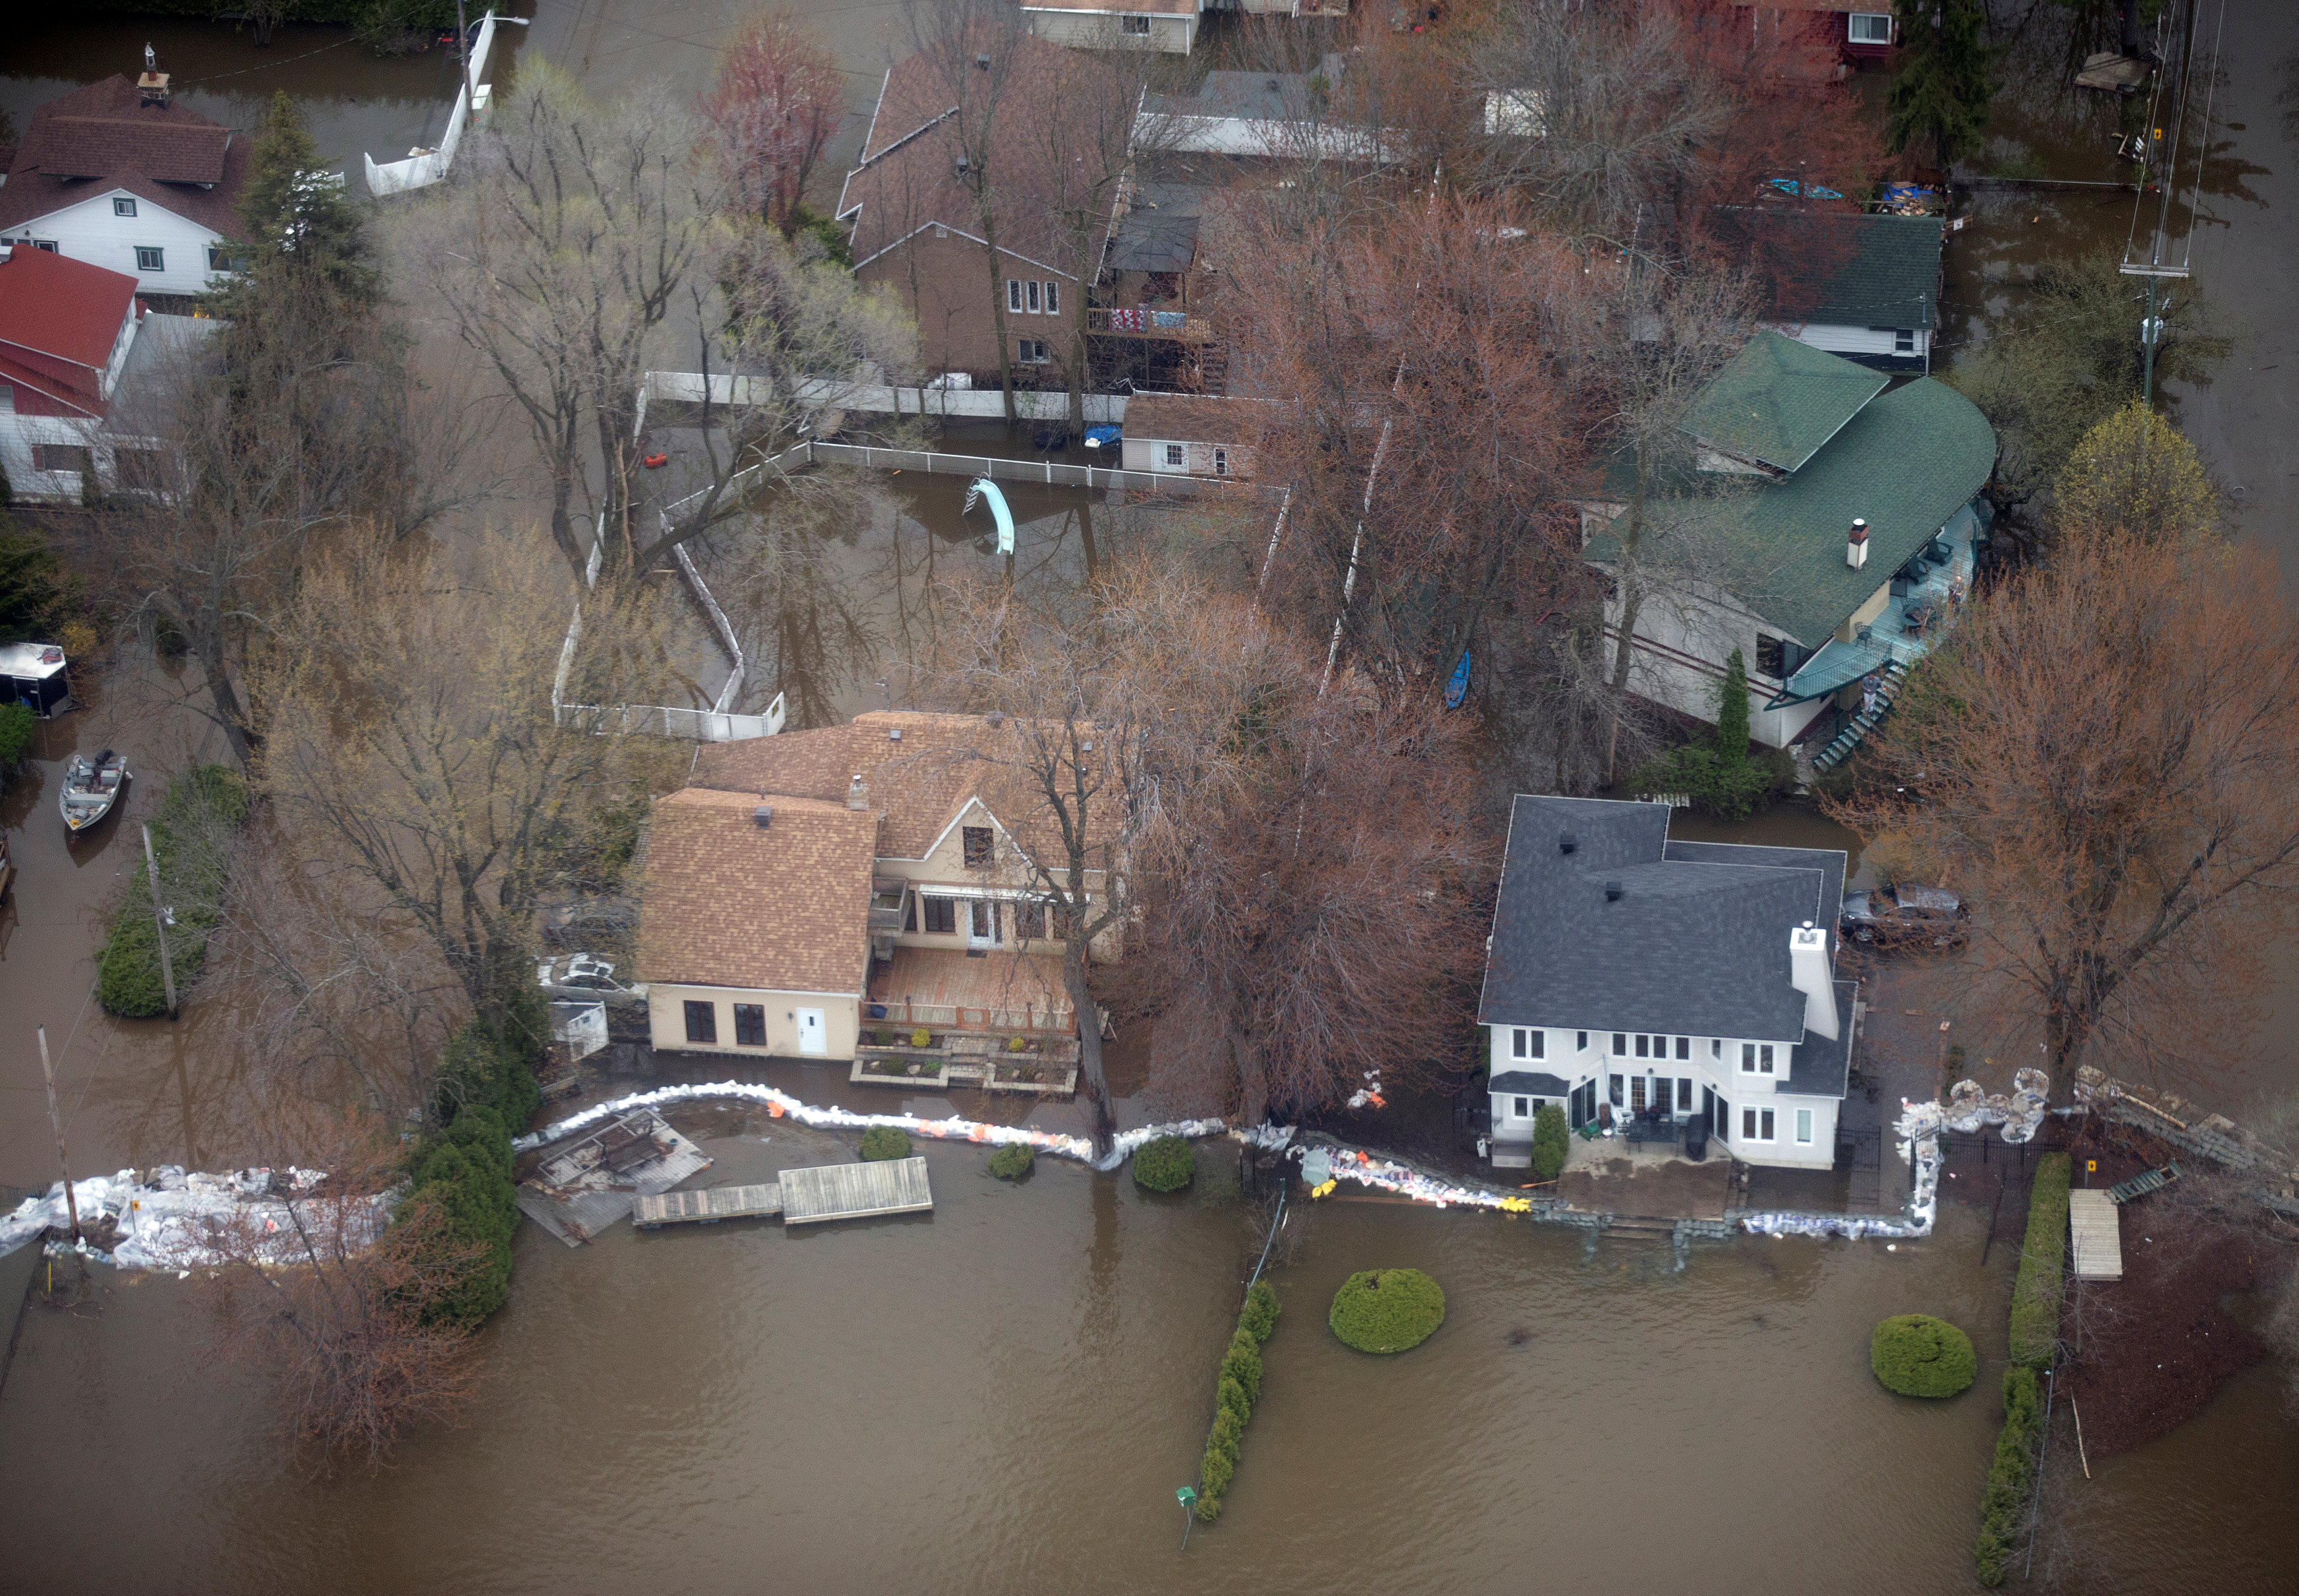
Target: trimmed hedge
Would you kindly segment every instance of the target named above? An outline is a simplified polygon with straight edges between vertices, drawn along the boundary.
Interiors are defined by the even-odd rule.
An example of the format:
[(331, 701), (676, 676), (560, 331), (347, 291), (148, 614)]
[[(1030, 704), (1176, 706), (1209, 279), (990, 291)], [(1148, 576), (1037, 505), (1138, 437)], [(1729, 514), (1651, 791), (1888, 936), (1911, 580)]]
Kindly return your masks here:
[(1194, 1152), (1187, 1140), (1177, 1136), (1165, 1136), (1146, 1143), (1134, 1151), (1131, 1160), (1133, 1176), (1138, 1186), (1155, 1192), (1168, 1193), (1181, 1190), (1191, 1185), (1195, 1174)]
[(867, 1161), (893, 1160), (911, 1157), (911, 1143), (907, 1133), (897, 1127), (879, 1126), (866, 1130), (860, 1139), (859, 1149), (860, 1158)]
[(2043, 1425), (2042, 1401), (2033, 1369), (2016, 1365), (2005, 1371), (2002, 1387), (2006, 1420), (1998, 1438), (1983, 1499), (1983, 1523), (1976, 1542), (1976, 1569), (1981, 1584), (1991, 1587), (2002, 1585), (2024, 1529), (2034, 1484), (2036, 1452)]
[(1011, 1181), (1018, 1181), (1027, 1176), (1033, 1168), (1034, 1157), (1033, 1149), (1026, 1144), (1015, 1143), (1003, 1146), (991, 1155), (988, 1160), (988, 1173), (998, 1178)]
[(1977, 1359), (1970, 1336), (1954, 1325), (1928, 1315), (1908, 1314), (1888, 1317), (1878, 1324), (1872, 1337), (1872, 1368), (1881, 1384), (1897, 1394), (1934, 1399), (1952, 1397), (1969, 1388), (1976, 1378)]
[(1233, 1476), (1243, 1434), (1262, 1388), (1263, 1367), (1259, 1348), (1274, 1331), (1281, 1309), (1275, 1292), (1265, 1280), (1252, 1285), (1217, 1372), (1215, 1417), (1203, 1459), (1195, 1511), (1200, 1521), (1214, 1522), (1219, 1517), (1224, 1495)]
[[(154, 855), (160, 873), (162, 902), (174, 912), (168, 942), (179, 1004), (185, 1000), (203, 965), (209, 935), (219, 919), (228, 877), (226, 835), (244, 823), (250, 805), (245, 784), (237, 773), (222, 765), (195, 767), (170, 783), (152, 826)], [(96, 1000), (108, 1013), (127, 1018), (155, 1018), (167, 1013), (165, 988), (152, 901), (150, 873), (142, 862), (140, 838), (133, 850), (128, 887), (99, 962)]]
[(1542, 1182), (1554, 1182), (1562, 1171), (1569, 1151), (1569, 1132), (1564, 1108), (1551, 1104), (1541, 1107), (1535, 1114), (1533, 1136), (1531, 1152), (1532, 1170), (1537, 1179)]
[(1361, 1271), (1351, 1276), (1336, 1293), (1329, 1313), (1329, 1326), (1340, 1340), (1357, 1350), (1377, 1354), (1395, 1353), (1420, 1344), (1440, 1326), (1445, 1316), (1445, 1294), (1435, 1279), (1414, 1268)]
[(2067, 1152), (2051, 1152), (2041, 1158), (2030, 1189), (2029, 1218), (2013, 1299), (2010, 1319), (2010, 1354), (2014, 1362), (2037, 1369), (2049, 1366), (2057, 1345), (2063, 1289), (2071, 1163)]

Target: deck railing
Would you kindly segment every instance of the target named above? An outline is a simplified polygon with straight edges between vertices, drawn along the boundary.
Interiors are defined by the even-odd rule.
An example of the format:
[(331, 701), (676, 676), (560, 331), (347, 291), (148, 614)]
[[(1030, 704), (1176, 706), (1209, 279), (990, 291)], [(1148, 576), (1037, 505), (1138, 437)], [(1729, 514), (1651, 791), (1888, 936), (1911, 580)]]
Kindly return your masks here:
[(1199, 343), (1210, 340), (1215, 335), (1211, 320), (1183, 312), (1141, 307), (1088, 310), (1088, 331), (1116, 336)]
[(904, 999), (873, 997), (867, 1002), (869, 1010), (884, 1010), (884, 1015), (866, 1014), (864, 1026), (918, 1027), (970, 1032), (1016, 1032), (1058, 1035), (1067, 1035), (1075, 1027), (1074, 1010), (1027, 1004), (1017, 1009), (918, 1003)]

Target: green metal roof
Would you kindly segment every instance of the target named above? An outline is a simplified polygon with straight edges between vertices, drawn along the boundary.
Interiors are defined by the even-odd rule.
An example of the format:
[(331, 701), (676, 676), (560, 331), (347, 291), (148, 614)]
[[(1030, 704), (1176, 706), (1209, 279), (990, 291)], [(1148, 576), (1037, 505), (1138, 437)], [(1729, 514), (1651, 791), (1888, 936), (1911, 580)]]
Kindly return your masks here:
[[(1996, 436), (1978, 409), (1961, 394), (1930, 378), (1905, 383), (1864, 406), (1795, 475), (1780, 478), (1709, 478), (1718, 497), (1700, 511), (1738, 571), (1714, 573), (1718, 580), (1769, 622), (1814, 650), (1985, 486), (1996, 460)], [(1847, 532), (1855, 517), (1870, 522), (1870, 557), (1860, 571), (1847, 566)], [(1656, 524), (1664, 526), (1681, 498), (1653, 503), (1647, 511)], [(1611, 556), (1611, 538), (1593, 539), (1585, 556), (1601, 564)]]
[(1799, 470), (1886, 386), (1888, 378), (1853, 362), (1771, 331), (1759, 332), (1715, 377), (1693, 404), (1681, 428), (1697, 441), (1726, 453), (1789, 472)]

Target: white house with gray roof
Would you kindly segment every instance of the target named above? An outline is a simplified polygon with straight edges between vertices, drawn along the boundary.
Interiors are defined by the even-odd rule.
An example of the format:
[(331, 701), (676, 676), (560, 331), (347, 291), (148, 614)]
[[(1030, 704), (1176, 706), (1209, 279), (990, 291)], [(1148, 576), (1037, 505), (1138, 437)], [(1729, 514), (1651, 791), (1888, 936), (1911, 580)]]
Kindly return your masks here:
[(1494, 1166), (1527, 1168), (1535, 1113), (1544, 1105), (1563, 1106), (1572, 1127), (1644, 1126), (1672, 1135), (1695, 1120), (1733, 1157), (1752, 1164), (1822, 1169), (1832, 1166), (1838, 1119), (1848, 1077), (1857, 983), (1835, 978), (1835, 920), (1847, 863), (1844, 852), (1670, 840), (1666, 804), (1521, 795), (1515, 802), (1477, 1020), (1490, 1034)]

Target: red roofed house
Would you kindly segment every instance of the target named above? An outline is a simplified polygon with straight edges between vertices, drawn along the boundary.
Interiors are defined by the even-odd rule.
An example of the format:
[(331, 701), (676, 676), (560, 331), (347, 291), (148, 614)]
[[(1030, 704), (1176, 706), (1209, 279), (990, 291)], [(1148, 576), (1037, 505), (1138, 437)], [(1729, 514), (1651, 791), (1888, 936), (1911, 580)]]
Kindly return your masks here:
[(169, 99), (164, 87), (147, 95), (125, 75), (116, 75), (52, 100), (37, 110), (0, 182), (0, 242), (25, 244), (132, 277), (139, 293), (189, 296), (204, 293), (247, 232), (235, 208), (245, 178), (253, 142)]
[(94, 470), (103, 489), (156, 487), (158, 439), (125, 433), (118, 425), (124, 401), (178, 353), (196, 345), (217, 324), (148, 312), (138, 302), (137, 279), (65, 256), (19, 245), (0, 245), (0, 458), (15, 496), (79, 503), (86, 473)]
[(887, 287), (916, 318), (925, 366), (931, 372), (966, 372), (995, 386), (1001, 360), (992, 276), (964, 144), (988, 116), (990, 188), (998, 248), (996, 282), (1005, 296), (1007, 360), (1050, 389), (1063, 386), (1082, 295), (1096, 278), (1125, 185), (1113, 185), (1103, 200), (1111, 214), (1095, 218), (1083, 260), (1065, 221), (1091, 197), (1083, 150), (1066, 141), (1056, 123), (1066, 90), (1092, 69), (1057, 47), (1019, 32), (984, 41), (989, 49), (1014, 53), (999, 73), (969, 66), (959, 76), (967, 104), (928, 55), (914, 55), (891, 69), (884, 80), (858, 167), (846, 177), (836, 214), (850, 225), (857, 282)]

